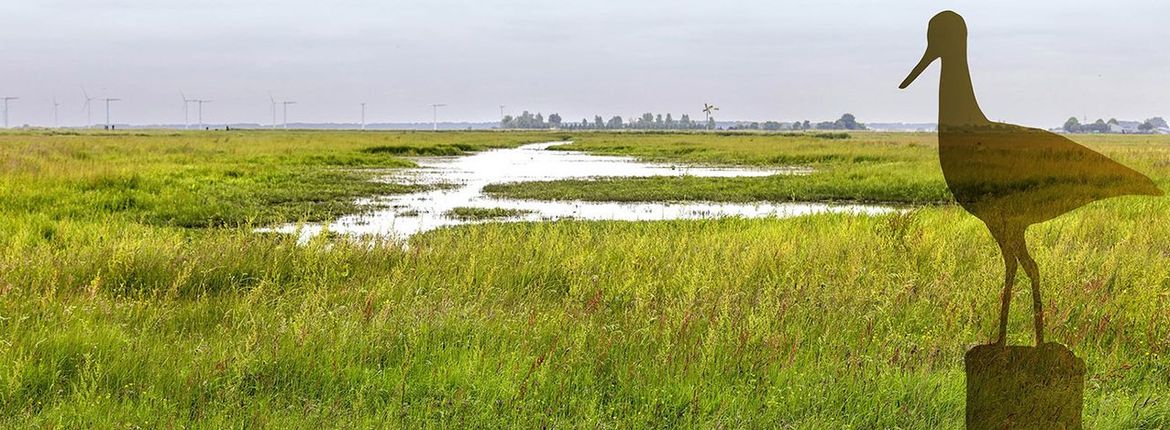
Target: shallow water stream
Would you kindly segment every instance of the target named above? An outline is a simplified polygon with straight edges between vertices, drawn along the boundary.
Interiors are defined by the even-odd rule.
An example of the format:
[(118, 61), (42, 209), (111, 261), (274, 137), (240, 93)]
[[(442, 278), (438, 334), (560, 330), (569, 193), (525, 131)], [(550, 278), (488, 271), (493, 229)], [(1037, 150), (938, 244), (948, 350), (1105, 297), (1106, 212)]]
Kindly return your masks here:
[[(882, 213), (893, 209), (880, 206), (803, 203), (624, 202), (549, 201), (502, 199), (485, 195), (482, 188), (488, 184), (607, 177), (692, 176), (705, 177), (733, 177), (808, 174), (808, 169), (765, 169), (677, 165), (641, 162), (630, 157), (592, 155), (577, 151), (547, 150), (551, 146), (569, 142), (526, 144), (516, 148), (491, 150), (464, 156), (415, 158), (420, 167), (396, 172), (379, 180), (408, 184), (447, 185), (433, 190), (367, 199), (362, 202), (377, 208), (369, 213), (347, 216), (328, 224), (286, 225), (273, 230), (286, 233), (300, 233), (304, 240), (327, 229), (331, 232), (352, 235), (375, 235), (402, 238), (441, 227), (484, 222), (546, 221), (562, 219), (639, 221), (646, 220), (693, 219), (737, 216), (748, 217), (788, 217), (827, 212)], [(524, 215), (486, 220), (465, 220), (450, 216), (448, 212), (457, 207), (514, 209), (524, 211)]]

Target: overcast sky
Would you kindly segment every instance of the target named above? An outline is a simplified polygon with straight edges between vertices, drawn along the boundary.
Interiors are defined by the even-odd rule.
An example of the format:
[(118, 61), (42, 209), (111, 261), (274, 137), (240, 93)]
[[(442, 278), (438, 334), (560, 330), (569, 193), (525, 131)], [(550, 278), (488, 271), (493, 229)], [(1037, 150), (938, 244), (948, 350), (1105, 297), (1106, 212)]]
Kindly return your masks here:
[[(182, 123), (181, 93), (215, 101), (204, 108), (207, 122), (271, 122), (268, 94), (300, 102), (290, 108), (290, 122), (357, 122), (362, 101), (366, 101), (368, 122), (431, 121), (430, 103), (447, 103), (440, 120), (487, 121), (498, 119), (500, 103), (510, 111), (557, 112), (574, 121), (597, 114), (626, 116), (648, 111), (700, 116), (702, 102), (715, 103), (723, 120), (826, 120), (851, 111), (863, 122), (933, 121), (936, 116), (937, 64), (905, 92), (896, 88), (922, 54), (928, 18), (942, 9), (954, 9), (969, 23), (972, 75), (983, 110), (993, 119), (1046, 127), (1060, 125), (1069, 115), (1126, 119), (1170, 116), (1170, 57), (1163, 48), (1170, 35), (1170, 2), (1149, 0), (1089, 4), (1065, 1), (814, 0), (704, 1), (318, 0), (5, 0), (0, 7), (0, 96), (17, 96), (10, 114), (11, 123), (51, 124), (53, 95), (61, 102), (61, 123), (84, 124), (82, 86), (96, 97), (121, 97), (113, 112), (115, 123)], [(105, 114), (97, 105), (94, 121)]]

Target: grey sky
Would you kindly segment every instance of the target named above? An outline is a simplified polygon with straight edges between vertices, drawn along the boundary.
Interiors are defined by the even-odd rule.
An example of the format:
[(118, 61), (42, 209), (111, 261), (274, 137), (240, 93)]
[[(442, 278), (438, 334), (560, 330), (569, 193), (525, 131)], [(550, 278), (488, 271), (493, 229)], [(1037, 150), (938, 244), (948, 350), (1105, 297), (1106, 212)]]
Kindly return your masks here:
[[(922, 55), (928, 18), (943, 8), (963, 13), (970, 29), (973, 76), (981, 104), (991, 119), (1054, 127), (1070, 115), (1128, 119), (1168, 115), (1170, 57), (1162, 48), (1170, 33), (1170, 2), (1148, 0), (1093, 4), (1047, 1), (626, 1), (282, 0), (238, 1), (112, 0), (5, 0), (0, 7), (0, 95), (21, 96), (12, 106), (11, 123), (51, 124), (53, 94), (62, 102), (61, 123), (83, 124), (81, 86), (94, 95), (124, 98), (113, 110), (116, 122), (171, 123), (182, 122), (181, 89), (189, 96), (215, 100), (204, 109), (206, 122), (270, 122), (268, 92), (300, 103), (290, 108), (289, 121), (357, 122), (360, 101), (367, 101), (369, 122), (430, 121), (430, 103), (447, 103), (442, 120), (488, 121), (497, 119), (499, 103), (510, 111), (559, 112), (568, 120), (579, 121), (583, 116), (667, 112), (699, 116), (703, 101), (721, 106), (720, 119), (831, 119), (849, 110), (862, 121), (933, 121), (936, 112), (937, 64), (905, 92), (895, 88)], [(104, 112), (95, 106), (95, 121)]]

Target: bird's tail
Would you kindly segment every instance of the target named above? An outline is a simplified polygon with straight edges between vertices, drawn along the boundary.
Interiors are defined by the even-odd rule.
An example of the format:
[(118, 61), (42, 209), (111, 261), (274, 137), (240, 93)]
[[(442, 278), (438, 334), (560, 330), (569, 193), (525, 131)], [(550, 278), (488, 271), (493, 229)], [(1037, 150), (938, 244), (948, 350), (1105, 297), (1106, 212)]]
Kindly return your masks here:
[(1118, 165), (1119, 169), (1115, 170), (1112, 174), (1119, 182), (1115, 189), (1121, 195), (1159, 196), (1163, 196), (1164, 192), (1147, 176), (1129, 167)]
[(1136, 189), (1131, 192), (1132, 195), (1161, 196), (1165, 195), (1164, 191), (1159, 188), (1149, 177), (1142, 176), (1136, 185)]

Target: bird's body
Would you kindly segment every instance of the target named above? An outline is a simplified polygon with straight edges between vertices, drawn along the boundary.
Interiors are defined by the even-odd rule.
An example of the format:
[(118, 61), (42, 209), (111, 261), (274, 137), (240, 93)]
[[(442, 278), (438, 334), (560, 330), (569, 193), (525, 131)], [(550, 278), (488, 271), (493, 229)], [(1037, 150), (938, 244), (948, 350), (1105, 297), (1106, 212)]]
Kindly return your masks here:
[(929, 45), (923, 59), (900, 86), (905, 89), (933, 60), (942, 59), (939, 102), (939, 158), (946, 182), (957, 202), (967, 211), (984, 222), (1002, 251), (1005, 268), (1005, 284), (1001, 310), (998, 343), (1004, 344), (1008, 309), (1017, 266), (1022, 265), (1032, 282), (1033, 309), (1037, 344), (1043, 342), (1043, 310), (1040, 298), (1039, 269), (1027, 250), (1024, 234), (1028, 226), (1049, 220), (1097, 200), (1126, 195), (1162, 195), (1162, 191), (1147, 177), (1100, 154), (1059, 135), (1043, 130), (989, 121), (982, 112), (975, 97), (966, 57), (966, 25), (958, 14), (946, 10), (932, 18), (928, 32)]
[(1125, 195), (1161, 195), (1160, 191), (1147, 177), (1096, 152), (1051, 132), (1008, 124), (990, 123), (986, 129), (967, 128), (954, 131), (939, 131), (939, 158), (945, 179), (957, 202), (969, 212), (991, 226), (1022, 228), (1049, 220), (1097, 200)]

